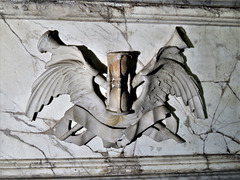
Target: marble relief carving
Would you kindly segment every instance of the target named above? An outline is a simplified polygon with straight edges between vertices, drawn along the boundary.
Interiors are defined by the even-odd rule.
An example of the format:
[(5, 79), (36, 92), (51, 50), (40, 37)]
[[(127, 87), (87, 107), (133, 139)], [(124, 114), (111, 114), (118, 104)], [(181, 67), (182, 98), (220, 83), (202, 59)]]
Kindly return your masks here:
[[(240, 85), (240, 66), (239, 37), (240, 31), (239, 24), (240, 12), (236, 9), (190, 7), (183, 8), (168, 6), (141, 5), (122, 3), (95, 3), (91, 2), (85, 3), (78, 1), (72, 3), (78, 4), (48, 2), (40, 3), (30, 2), (26, 4), (11, 2), (1, 2), (0, 30), (1, 34), (0, 49), (0, 159), (35, 159), (62, 158), (111, 157), (115, 156), (134, 157), (152, 156), (154, 160), (157, 156), (175, 156), (182, 157), (186, 155), (203, 155), (207, 161), (205, 168), (209, 165), (209, 154), (218, 154), (220, 160), (222, 154), (232, 154), (234, 157), (240, 153)], [(104, 65), (90, 65), (100, 68), (105, 80), (108, 65), (107, 52), (128, 51), (140, 51), (137, 61), (136, 74), (142, 70), (156, 55), (160, 48), (166, 46), (175, 28), (179, 25), (183, 26), (195, 47), (183, 50), (187, 60), (187, 72), (194, 76), (199, 78), (204, 96), (208, 117), (204, 119), (197, 119), (191, 111), (190, 106), (185, 106), (182, 98), (169, 94), (167, 108), (171, 110), (172, 119), (168, 118), (158, 123), (162, 127), (161, 131), (156, 128), (149, 128), (152, 136), (144, 132), (141, 137), (136, 136), (136, 140), (121, 149), (114, 144), (117, 148), (104, 148), (102, 138), (98, 135), (85, 144), (83, 133), (97, 132), (86, 127), (78, 130), (72, 129), (77, 123), (75, 119), (62, 118), (67, 110), (74, 105), (70, 100), (70, 96), (66, 94), (54, 98), (50, 105), (44, 107), (37, 115), (36, 120), (31, 122), (25, 114), (33, 83), (45, 70), (45, 66), (51, 57), (51, 53), (40, 53), (36, 46), (40, 38), (47, 30), (58, 30), (60, 38), (66, 45), (84, 45), (92, 51), (86, 51), (86, 47), (76, 47), (93, 59), (95, 54)], [(172, 138), (159, 142), (152, 139), (155, 132), (159, 138), (168, 138), (167, 131), (173, 132), (186, 141), (185, 143), (178, 143)], [(99, 88), (101, 93), (95, 92), (103, 98), (102, 102), (107, 106), (107, 90), (94, 82), (95, 86)], [(149, 111), (141, 119), (138, 124), (148, 122), (153, 122), (153, 111)], [(144, 83), (136, 88), (136, 99), (140, 96)], [(85, 125), (95, 127), (99, 121), (88, 121)], [(132, 112), (133, 101), (127, 111)], [(111, 143), (104, 142), (105, 147), (110, 147)], [(230, 167), (225, 163), (219, 163), (218, 167), (224, 165)], [(134, 131), (123, 132), (128, 135)], [(180, 46), (172, 42), (171, 46)], [(112, 132), (117, 133), (116, 128)], [(105, 132), (111, 136), (110, 132)]]
[(191, 112), (198, 118), (202, 119), (206, 118), (206, 110), (200, 84), (198, 83), (195, 75), (191, 73), (187, 65), (185, 56), (182, 54), (185, 48), (194, 47), (182, 27), (177, 27), (172, 37), (165, 46), (160, 49), (155, 57), (144, 67), (137, 73), (135, 72), (140, 52), (136, 51), (128, 51), (108, 52), (107, 57), (108, 62), (107, 66), (101, 62), (93, 52), (84, 46), (74, 46), (66, 45), (59, 37), (57, 31), (48, 31), (39, 39), (38, 48), (41, 53), (48, 52), (52, 54), (51, 59), (45, 66), (46, 70), (35, 81), (32, 88), (32, 93), (27, 106), (26, 114), (31, 120), (35, 120), (39, 112), (55, 98), (62, 94), (69, 94), (72, 103), (75, 105), (67, 110), (63, 118), (57, 122), (55, 126), (48, 131), (49, 134), (53, 134), (61, 140), (74, 143), (78, 145), (84, 145), (97, 136), (101, 138), (105, 147), (111, 147), (120, 148), (130, 144), (136, 140), (139, 136), (146, 135), (158, 142), (169, 139), (173, 139), (179, 143), (186, 142), (177, 133), (179, 120), (174, 113), (174, 107), (171, 107), (168, 102), (170, 95), (181, 97), (185, 105), (190, 107)]

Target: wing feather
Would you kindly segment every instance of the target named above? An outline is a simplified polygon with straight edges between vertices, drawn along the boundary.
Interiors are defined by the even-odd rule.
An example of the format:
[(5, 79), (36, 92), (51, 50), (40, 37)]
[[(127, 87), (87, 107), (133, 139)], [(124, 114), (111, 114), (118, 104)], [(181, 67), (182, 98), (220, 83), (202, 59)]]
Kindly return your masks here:
[(57, 67), (59, 68), (53, 67), (53, 69), (51, 68), (44, 72), (37, 81), (37, 83), (34, 83), (34, 86), (32, 90), (32, 93), (29, 100), (27, 107), (27, 116), (33, 119), (33, 116), (37, 114), (34, 113), (41, 111), (42, 107), (43, 106), (49, 104), (51, 101), (52, 97), (56, 97), (57, 95), (66, 93), (65, 89), (59, 87), (60, 82), (62, 78), (61, 75), (63, 70), (67, 71), (67, 68)]
[[(184, 104), (190, 107), (191, 111), (195, 114), (196, 117), (201, 118), (205, 118), (204, 110), (204, 106), (201, 95), (200, 94), (199, 87), (198, 87), (196, 82), (191, 75), (190, 76), (187, 72), (181, 65), (174, 62), (171, 62), (175, 64), (174, 65), (170, 67), (175, 69), (175, 73), (171, 73), (172, 78), (174, 82), (173, 84), (175, 84), (176, 81), (177, 86), (174, 85), (174, 89), (176, 89), (175, 94), (178, 97), (182, 97)], [(179, 95), (178, 88), (180, 89), (180, 93)]]
[(171, 75), (172, 77), (172, 79), (176, 84), (180, 91), (180, 96), (177, 97), (182, 97), (184, 104), (187, 105), (187, 100), (188, 100), (186, 91), (182, 83), (180, 78), (175, 76), (176, 75)]
[[(69, 69), (65, 68), (63, 69), (65, 70), (60, 70), (56, 72), (49, 77), (50, 81), (48, 81), (45, 85), (45, 87), (41, 87), (45, 89), (43, 93), (42, 94), (41, 98), (39, 102), (39, 104), (43, 104), (46, 105), (50, 102), (49, 101), (48, 99), (52, 97), (51, 96), (55, 98), (56, 97), (60, 94), (58, 93), (66, 93), (66, 90), (62, 88), (60, 90), (60, 84), (63, 80), (62, 81), (63, 77), (61, 75), (63, 71), (67, 71)], [(55, 75), (57, 76), (54, 76)]]
[(171, 93), (172, 95), (176, 95), (178, 97), (181, 95), (180, 90), (176, 83), (176, 82), (173, 81), (172, 83), (173, 91)]
[[(205, 118), (204, 108), (204, 104), (200, 92), (199, 87), (196, 81), (192, 75), (187, 72), (182, 61), (175, 60), (171, 54), (171, 58), (165, 57), (161, 57), (161, 55), (157, 57), (157, 60), (152, 60), (151, 64), (151, 68), (143, 68), (144, 74), (140, 71), (136, 76), (136, 78), (132, 81), (136, 83), (142, 80), (140, 77), (144, 77), (145, 85), (143, 89), (144, 92), (139, 96), (139, 103), (136, 99), (136, 109), (140, 107), (146, 110), (152, 109), (168, 101), (167, 94), (175, 95), (177, 97), (181, 97), (183, 101), (186, 106), (190, 106), (191, 111), (195, 114), (197, 118)], [(181, 53), (179, 49), (175, 48), (179, 53)], [(156, 99), (161, 101), (157, 102), (156, 103)], [(175, 47), (171, 47), (171, 51)], [(166, 47), (165, 50), (170, 51)], [(179, 55), (175, 52), (174, 50), (174, 54)], [(155, 65), (152, 64), (155, 62)], [(138, 104), (143, 103), (140, 105)]]
[(87, 71), (83, 67), (81, 62), (74, 60), (63, 61), (63, 62), (59, 61), (58, 60), (56, 64), (52, 64), (48, 66), (47, 65), (47, 69), (35, 82), (32, 89), (32, 93), (27, 106), (26, 115), (34, 120), (38, 112), (40, 112), (43, 106), (48, 105), (51, 101), (54, 98), (61, 94), (70, 94), (71, 101), (74, 103), (78, 102), (81, 97), (86, 94), (92, 92), (93, 88), (92, 82), (93, 76)]
[[(52, 83), (57, 81), (61, 76), (58, 76), (61, 74), (62, 68), (60, 67), (56, 68), (53, 69), (55, 70), (50, 72), (52, 73), (47, 73), (47, 72), (42, 74), (43, 78), (42, 76), (42, 81), (41, 81), (34, 86), (32, 92), (32, 94), (30, 100), (30, 102), (32, 98), (35, 98), (39, 96), (42, 96), (44, 91), (45, 91), (46, 87), (48, 89), (49, 86), (53, 84)], [(65, 67), (64, 69), (66, 69)], [(46, 92), (48, 92), (47, 90)]]
[(185, 82), (186, 86), (191, 94), (189, 100), (188, 98), (188, 103), (192, 112), (194, 112), (197, 117), (203, 118), (205, 117), (204, 112), (202, 109), (204, 107), (203, 102), (201, 97), (200, 92), (195, 80), (189, 75), (183, 72), (178, 73), (182, 76), (182, 78)]
[(192, 83), (191, 82), (187, 82), (185, 81), (187, 77), (185, 76), (186, 77), (182, 77), (181, 73), (177, 71), (176, 71), (175, 75), (182, 85), (183, 88), (186, 95), (185, 105), (189, 105), (188, 102), (188, 101), (192, 96), (192, 95), (189, 88), (188, 83)]
[(34, 82), (32, 88), (32, 92), (34, 92), (37, 87), (41, 85), (39, 84), (42, 84), (50, 74), (55, 73), (53, 72), (59, 70), (59, 67), (54, 67), (56, 68), (52, 68), (47, 71), (46, 70), (43, 74), (39, 75), (41, 76), (37, 78)]

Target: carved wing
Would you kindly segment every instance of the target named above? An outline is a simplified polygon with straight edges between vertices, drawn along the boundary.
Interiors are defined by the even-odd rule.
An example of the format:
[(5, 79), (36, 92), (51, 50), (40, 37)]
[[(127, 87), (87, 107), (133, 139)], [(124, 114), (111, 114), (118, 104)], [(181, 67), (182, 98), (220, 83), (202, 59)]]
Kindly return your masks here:
[[(51, 38), (56, 32), (49, 31), (42, 36), (46, 39), (41, 38), (39, 45), (39, 49), (42, 51), (48, 51), (52, 53), (51, 59), (46, 65), (46, 70), (34, 83), (32, 89), (32, 93), (29, 100), (27, 105), (26, 114), (30, 119), (35, 120), (37, 113), (41, 111), (44, 106), (49, 104), (56, 97), (62, 94), (69, 94), (72, 102), (77, 105), (84, 107), (87, 109), (92, 108), (97, 108), (101, 112), (102, 112), (101, 108), (105, 110), (105, 106), (103, 102), (95, 93), (93, 82), (93, 78), (98, 74), (98, 71), (93, 68), (85, 59), (81, 51), (77, 47), (73, 46), (58, 45), (62, 43), (59, 43), (55, 38), (54, 43), (56, 44), (44, 44), (43, 40), (44, 41), (49, 43), (49, 39), (47, 41), (46, 38)], [(95, 101), (95, 104), (90, 103)]]
[(184, 104), (190, 106), (191, 111), (194, 113), (197, 118), (205, 118), (204, 108), (204, 104), (201, 96), (200, 89), (197, 83), (192, 74), (187, 71), (184, 66), (184, 60), (180, 53), (182, 52), (176, 47), (166, 47), (161, 49), (160, 50), (156, 58), (154, 59), (144, 68), (136, 75), (133, 81), (133, 86), (135, 87), (144, 82), (142, 92), (140, 96), (136, 101), (133, 106), (134, 109), (142, 109), (143, 114), (144, 113), (157, 107), (165, 104), (168, 100), (168, 94), (174, 95), (183, 99)]

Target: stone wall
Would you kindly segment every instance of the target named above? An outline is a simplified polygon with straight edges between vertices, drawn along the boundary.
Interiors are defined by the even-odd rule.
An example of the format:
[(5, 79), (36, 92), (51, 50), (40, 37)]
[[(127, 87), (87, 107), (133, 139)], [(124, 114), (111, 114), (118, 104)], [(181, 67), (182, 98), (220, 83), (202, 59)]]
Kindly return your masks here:
[[(0, 79), (0, 101), (1, 105), (0, 124), (0, 177), (17, 177), (40, 176), (44, 177), (57, 176), (76, 176), (130, 174), (191, 172), (199, 172), (239, 170), (240, 134), (240, 53), (239, 48), (240, 36), (240, 16), (239, 9), (219, 8), (210, 8), (190, 6), (179, 7), (157, 4), (149, 4), (101, 2), (96, 3), (92, 2), (29, 2), (8, 1), (0, 3)], [(208, 119), (196, 119), (180, 98), (170, 97), (170, 103), (175, 109), (175, 113), (179, 119), (179, 125), (178, 134), (187, 142), (180, 144), (171, 139), (161, 142), (157, 142), (144, 135), (126, 147), (118, 149), (110, 148), (104, 148), (100, 138), (96, 137), (84, 146), (78, 146), (74, 144), (61, 141), (54, 136), (48, 134), (48, 130), (54, 126), (64, 114), (67, 109), (72, 106), (67, 95), (63, 95), (56, 99), (40, 113), (36, 121), (32, 122), (25, 116), (25, 110), (34, 80), (43, 72), (46, 62), (50, 60), (50, 54), (41, 54), (37, 48), (38, 41), (42, 34), (48, 30), (58, 30), (61, 39), (68, 45), (84, 45), (91, 49), (106, 65), (106, 53), (112, 51), (123, 51), (136, 50), (141, 52), (137, 72), (152, 59), (160, 48), (164, 46), (173, 33), (176, 26), (182, 26), (195, 47), (184, 51), (188, 66), (201, 82), (208, 116)]]

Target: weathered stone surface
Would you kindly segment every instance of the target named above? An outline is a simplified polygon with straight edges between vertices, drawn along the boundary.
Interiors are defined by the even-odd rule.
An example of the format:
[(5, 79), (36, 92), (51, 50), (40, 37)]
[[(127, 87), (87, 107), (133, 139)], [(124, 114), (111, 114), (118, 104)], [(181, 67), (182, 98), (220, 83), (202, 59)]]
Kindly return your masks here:
[(88, 159), (84, 158), (46, 159), (40, 159), (32, 160), (34, 159), (4, 160), (0, 160), (0, 168), (4, 171), (0, 171), (1, 178), (13, 177), (24, 178), (52, 178), (56, 177), (69, 178), (91, 178), (102, 179), (106, 178), (117, 179), (126, 179), (126, 177), (135, 179), (144, 178), (148, 179), (152, 177), (159, 179), (167, 177), (174, 177), (174, 179), (191, 176), (196, 177), (193, 179), (204, 177), (211, 178), (215, 177), (219, 179), (223, 177), (234, 178), (238, 179), (240, 175), (238, 170), (239, 168), (239, 157), (231, 155), (223, 155), (221, 156), (215, 155), (197, 156), (191, 155), (186, 156), (177, 156), (149, 157), (115, 158), (111, 157), (107, 158), (96, 158)]
[[(212, 8), (208, 9), (198, 8), (181, 8), (165, 6), (136, 6), (124, 4), (116, 4), (116, 8), (110, 7), (115, 4), (100, 4), (88, 3), (77, 6), (66, 5), (59, 3), (58, 5), (29, 3), (26, 7), (20, 3), (0, 2), (1, 15), (0, 24), (0, 101), (1, 105), (0, 134), (0, 159), (26, 159), (38, 157), (45, 159), (52, 158), (63, 158), (121, 156), (151, 156), (197, 154), (205, 155), (209, 153), (220, 154), (226, 153), (233, 154), (239, 154), (240, 150), (239, 133), (240, 120), (239, 79), (239, 20), (240, 14), (238, 10), (225, 8)], [(156, 53), (160, 47), (164, 46), (172, 34), (176, 25), (181, 25), (187, 32), (195, 48), (187, 49), (184, 53), (187, 58), (187, 62), (193, 74), (197, 75), (202, 85), (209, 118), (203, 121), (193, 117), (189, 109), (177, 98), (170, 98), (170, 102), (176, 109), (175, 113), (180, 118), (179, 135), (187, 141), (183, 144), (178, 144), (172, 140), (156, 142), (145, 136), (140, 137), (138, 141), (122, 149), (123, 153), (113, 148), (109, 149), (104, 148), (101, 140), (97, 137), (87, 144), (81, 147), (57, 140), (54, 136), (49, 136), (45, 131), (53, 127), (58, 120), (63, 116), (65, 111), (72, 106), (67, 96), (61, 96), (43, 110), (35, 122), (30, 122), (24, 113), (34, 80), (44, 71), (44, 66), (50, 58), (50, 54), (41, 54), (37, 49), (36, 45), (40, 36), (48, 30), (58, 29), (61, 37), (66, 44), (86, 45), (90, 49), (95, 52), (98, 58), (107, 64), (106, 52), (124, 50), (124, 51), (135, 50), (141, 51), (139, 58), (140, 65), (136, 68), (138, 73)], [(225, 163), (221, 162), (214, 167), (221, 169)], [(51, 168), (44, 173), (51, 174)], [(188, 164), (188, 168), (192, 167)]]

